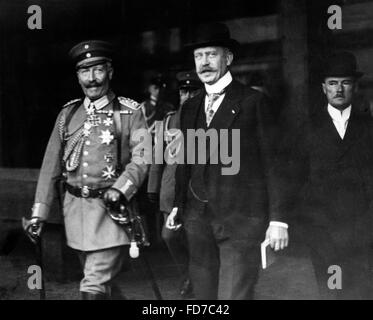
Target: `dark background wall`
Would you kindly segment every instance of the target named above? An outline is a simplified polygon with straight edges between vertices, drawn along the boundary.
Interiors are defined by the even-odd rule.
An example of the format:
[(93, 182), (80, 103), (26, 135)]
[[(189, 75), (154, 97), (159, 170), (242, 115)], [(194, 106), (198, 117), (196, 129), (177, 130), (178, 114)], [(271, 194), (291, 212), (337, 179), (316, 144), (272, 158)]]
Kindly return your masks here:
[[(115, 62), (115, 77), (113, 86), (116, 93), (141, 101), (144, 97), (144, 87), (150, 76), (159, 71), (166, 73), (171, 79), (178, 70), (193, 67), (191, 57), (185, 55), (182, 46), (188, 41), (193, 25), (215, 20), (227, 22), (233, 36), (242, 44), (231, 70), (240, 81), (247, 83), (256, 71), (262, 72), (279, 109), (286, 109), (290, 121), (305, 117), (310, 109), (309, 104), (321, 99), (317, 74), (321, 55), (333, 48), (342, 48), (354, 51), (368, 75), (362, 80), (367, 87), (371, 85), (373, 65), (370, 58), (373, 51), (372, 31), (373, 27), (373, 2), (365, 0), (326, 1), (264, 0), (258, 1), (236, 0), (188, 0), (184, 1), (112, 0), (0, 0), (0, 166), (38, 168), (57, 114), (64, 103), (82, 95), (74, 70), (67, 56), (69, 49), (78, 42), (88, 39), (102, 39), (110, 41), (117, 47), (117, 58)], [(332, 31), (326, 28), (327, 15), (326, 10), (329, 4), (340, 4), (343, 8), (343, 31)], [(27, 8), (31, 5), (39, 5), (42, 10), (42, 30), (29, 30), (27, 26)]]
[[(52, 126), (61, 106), (68, 101), (81, 96), (81, 92), (76, 80), (75, 72), (67, 57), (68, 50), (76, 43), (86, 39), (103, 39), (113, 42), (118, 50), (118, 58), (115, 64), (115, 79), (113, 85), (116, 93), (140, 100), (143, 98), (144, 83), (149, 70), (169, 71), (181, 69), (185, 61), (179, 45), (171, 53), (169, 48), (170, 36), (169, 28), (183, 29), (176, 36), (182, 41), (186, 36), (187, 26), (204, 21), (252, 15), (264, 15), (275, 11), (275, 1), (264, 0), (260, 6), (249, 4), (242, 0), (232, 0), (228, 4), (223, 0), (205, 1), (202, 6), (200, 1), (154, 1), (138, 0), (134, 1), (104, 0), (9, 0), (0, 2), (1, 34), (0, 46), (1, 62), (0, 68), (1, 76), (1, 135), (0, 164), (4, 166), (23, 167), (38, 167)], [(28, 6), (37, 4), (42, 8), (42, 30), (29, 30), (27, 26)]]

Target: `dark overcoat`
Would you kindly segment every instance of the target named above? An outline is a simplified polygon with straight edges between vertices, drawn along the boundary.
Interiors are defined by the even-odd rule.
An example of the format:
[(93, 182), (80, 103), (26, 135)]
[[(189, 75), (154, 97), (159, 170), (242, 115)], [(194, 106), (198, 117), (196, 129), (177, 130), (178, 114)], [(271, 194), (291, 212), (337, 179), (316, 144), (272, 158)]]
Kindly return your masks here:
[(371, 236), (371, 223), (373, 191), (373, 130), (371, 117), (359, 111), (353, 106), (344, 139), (340, 137), (327, 110), (325, 105), (283, 141), (278, 157), (278, 161), (273, 171), (274, 183), (272, 203), (272, 210), (282, 214), (286, 212), (293, 211), (299, 219), (300, 225), (304, 227), (304, 239), (328, 260), (332, 258), (360, 248), (368, 248)]
[[(272, 111), (265, 96), (260, 92), (246, 87), (233, 79), (231, 84), (227, 87), (225, 96), (215, 115), (208, 129), (216, 129), (218, 134), (227, 132), (228, 145), (224, 139), (219, 139), (219, 143), (207, 148), (207, 163), (203, 170), (203, 178), (206, 188), (206, 199), (217, 223), (223, 227), (225, 236), (251, 239), (256, 242), (264, 237), (264, 233), (269, 220), (285, 221), (280, 215), (273, 215), (269, 210), (269, 198), (268, 170), (271, 165), (273, 145), (276, 126)], [(204, 99), (207, 93), (203, 91), (186, 102), (182, 109), (181, 120), (181, 128), (184, 138), (184, 164), (179, 164), (176, 171), (176, 197), (174, 205), (180, 209), (183, 219), (188, 219), (188, 215), (193, 211), (203, 210), (203, 203), (200, 203), (201, 208), (196, 208), (196, 203), (187, 200), (190, 195), (190, 183), (192, 167), (200, 165), (188, 163), (188, 158), (195, 149), (192, 145), (192, 139), (187, 139), (187, 129), (198, 129), (197, 120), (199, 114), (204, 111)], [(226, 164), (221, 154), (225, 144), (229, 155), (236, 158), (233, 162)], [(239, 166), (238, 170), (232, 170), (232, 174), (223, 174), (222, 169), (231, 167), (234, 161)], [(211, 163), (213, 159), (218, 159), (216, 163)]]

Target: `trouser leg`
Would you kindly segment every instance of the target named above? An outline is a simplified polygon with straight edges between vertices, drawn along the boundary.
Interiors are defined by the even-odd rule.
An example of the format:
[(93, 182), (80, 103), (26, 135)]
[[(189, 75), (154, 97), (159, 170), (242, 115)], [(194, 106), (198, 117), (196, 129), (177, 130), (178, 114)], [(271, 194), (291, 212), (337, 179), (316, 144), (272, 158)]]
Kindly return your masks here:
[(369, 299), (371, 298), (372, 284), (369, 262), (368, 250), (356, 250), (346, 255), (346, 259), (343, 259), (341, 263), (342, 277), (342, 290), (337, 291), (337, 298), (341, 300), (354, 300)]
[(336, 299), (341, 300), (369, 299), (371, 295), (372, 285), (368, 252), (364, 250), (355, 249), (351, 250), (345, 250), (339, 249), (340, 254), (332, 259), (329, 259), (320, 249), (318, 250), (311, 249), (311, 256), (317, 280), (321, 300), (332, 300)]
[(190, 220), (185, 223), (185, 228), (187, 236), (189, 247), (190, 260), (189, 265), (189, 272), (193, 286), (195, 297), (198, 300), (216, 300), (217, 298), (219, 275), (219, 255), (218, 250), (211, 227), (201, 220)]
[(118, 247), (110, 248), (96, 251), (80, 252), (79, 255), (83, 267), (84, 277), (80, 283), (80, 291), (91, 294), (100, 294), (109, 297), (111, 296), (111, 287), (114, 280), (121, 270), (125, 255), (123, 249), (123, 245)]
[[(189, 257), (187, 241), (184, 227), (183, 227), (176, 231), (171, 230), (165, 227), (165, 222), (162, 229), (162, 237), (165, 242), (170, 253), (173, 259), (178, 266), (181, 275), (184, 281), (188, 276), (188, 269)], [(168, 214), (164, 212), (164, 221), (166, 222)]]
[(259, 243), (251, 244), (248, 243), (248, 239), (240, 240), (236, 240), (228, 239), (219, 244), (220, 261), (219, 284), (219, 292), (218, 296), (219, 300), (249, 300), (254, 298), (254, 290), (258, 277), (260, 261), (260, 247)]
[(314, 249), (310, 249), (311, 258), (312, 262), (315, 273), (319, 294), (319, 298), (322, 300), (335, 300), (337, 292), (335, 290), (339, 289), (330, 289), (328, 285), (328, 281), (331, 274), (328, 274), (328, 268), (333, 264), (328, 264), (320, 253), (319, 253)]

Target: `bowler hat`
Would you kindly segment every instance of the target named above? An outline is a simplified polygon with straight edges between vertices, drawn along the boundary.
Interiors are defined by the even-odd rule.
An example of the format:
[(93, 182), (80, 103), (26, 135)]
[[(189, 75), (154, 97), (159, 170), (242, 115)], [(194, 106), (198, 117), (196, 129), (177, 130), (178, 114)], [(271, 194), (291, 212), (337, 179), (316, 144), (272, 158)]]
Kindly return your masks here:
[(322, 74), (323, 78), (328, 77), (351, 77), (360, 78), (364, 73), (357, 71), (357, 64), (355, 56), (351, 53), (346, 51), (341, 52), (334, 52), (328, 56), (325, 60), (325, 62)]
[(213, 46), (219, 46), (228, 48), (233, 51), (237, 48), (239, 44), (236, 40), (231, 38), (229, 29), (225, 24), (217, 22), (212, 23), (200, 26), (194, 30), (194, 34), (192, 38), (192, 41), (186, 44), (184, 48), (192, 50), (198, 48)]
[(87, 40), (89, 41), (84, 41), (76, 45), (69, 51), (69, 55), (75, 64), (77, 68), (88, 67), (112, 60), (114, 51), (111, 44), (105, 41), (97, 40)]
[(181, 89), (198, 89), (202, 87), (202, 83), (198, 77), (195, 71), (191, 71), (185, 71), (179, 72), (175, 75), (178, 81), (178, 88)]

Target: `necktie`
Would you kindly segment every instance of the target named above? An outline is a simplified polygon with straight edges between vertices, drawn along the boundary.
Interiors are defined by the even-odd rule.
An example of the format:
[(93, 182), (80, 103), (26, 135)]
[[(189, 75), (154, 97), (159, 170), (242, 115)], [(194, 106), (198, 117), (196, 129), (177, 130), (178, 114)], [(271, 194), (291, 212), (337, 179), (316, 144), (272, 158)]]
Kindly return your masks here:
[(225, 93), (225, 90), (220, 91), (222, 92), (216, 93), (207, 94), (208, 101), (206, 111), (206, 121), (208, 127), (210, 123), (211, 122), (215, 112), (214, 111), (212, 108), (214, 104), (221, 95)]

